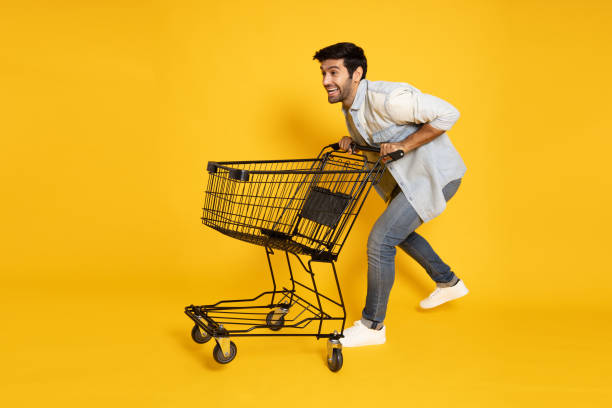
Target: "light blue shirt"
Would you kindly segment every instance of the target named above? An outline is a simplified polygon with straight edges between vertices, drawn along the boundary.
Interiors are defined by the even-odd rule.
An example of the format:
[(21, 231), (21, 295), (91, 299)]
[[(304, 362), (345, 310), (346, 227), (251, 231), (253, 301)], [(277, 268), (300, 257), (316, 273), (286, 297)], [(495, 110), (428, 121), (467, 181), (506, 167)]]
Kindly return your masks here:
[[(423, 93), (409, 84), (379, 81), (371, 81), (364, 79), (360, 83), (353, 103), (349, 110), (342, 109), (351, 138), (359, 143), (377, 146), (385, 142), (399, 142), (418, 130), (422, 124), (427, 123), (440, 130), (448, 131), (459, 118), (459, 112), (450, 104), (434, 96)], [(401, 159), (387, 164), (387, 171), (375, 188), (385, 201), (389, 200), (396, 182), (424, 223), (433, 219), (445, 209), (446, 203), (442, 190), (448, 182), (464, 177), (466, 166), (445, 132), (431, 141), (409, 152)]]

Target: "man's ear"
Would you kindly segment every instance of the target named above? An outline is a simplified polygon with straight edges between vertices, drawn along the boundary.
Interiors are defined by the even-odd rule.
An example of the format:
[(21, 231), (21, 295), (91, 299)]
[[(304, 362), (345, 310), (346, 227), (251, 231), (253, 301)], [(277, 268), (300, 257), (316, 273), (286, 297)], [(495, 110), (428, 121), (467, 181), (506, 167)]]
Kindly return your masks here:
[(363, 68), (360, 66), (358, 66), (353, 73), (352, 77), (353, 81), (358, 82), (360, 81), (363, 75)]

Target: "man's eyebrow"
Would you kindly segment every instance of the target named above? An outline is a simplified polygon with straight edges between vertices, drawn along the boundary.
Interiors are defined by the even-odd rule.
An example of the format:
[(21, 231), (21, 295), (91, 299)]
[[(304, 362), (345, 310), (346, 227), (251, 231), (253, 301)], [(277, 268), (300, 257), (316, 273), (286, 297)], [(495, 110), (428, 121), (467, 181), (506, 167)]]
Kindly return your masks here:
[[(337, 66), (329, 66), (331, 67), (327, 67), (327, 69), (331, 69), (334, 68), (339, 69), (339, 67)], [(323, 66), (322, 68), (321, 66), (321, 70), (324, 70)]]

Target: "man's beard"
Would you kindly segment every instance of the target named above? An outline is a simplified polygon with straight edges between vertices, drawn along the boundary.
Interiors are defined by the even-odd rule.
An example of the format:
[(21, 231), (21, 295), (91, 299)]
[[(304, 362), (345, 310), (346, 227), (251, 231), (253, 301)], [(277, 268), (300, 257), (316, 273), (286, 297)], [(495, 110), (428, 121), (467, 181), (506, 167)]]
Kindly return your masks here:
[(339, 90), (339, 92), (337, 96), (331, 99), (328, 98), (328, 102), (331, 103), (335, 103), (342, 102), (347, 98), (349, 97), (351, 88), (350, 86), (352, 81), (348, 80), (347, 81), (342, 87), (338, 86)]

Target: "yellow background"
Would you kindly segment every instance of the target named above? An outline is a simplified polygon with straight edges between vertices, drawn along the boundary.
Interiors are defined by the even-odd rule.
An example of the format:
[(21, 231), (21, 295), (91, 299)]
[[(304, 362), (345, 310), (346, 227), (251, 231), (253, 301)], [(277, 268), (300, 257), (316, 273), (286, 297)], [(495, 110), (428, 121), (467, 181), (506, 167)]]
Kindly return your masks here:
[[(466, 407), (561, 406), (611, 406), (612, 276), (609, 268), (611, 115), (612, 8), (609, 1), (309, 1), (92, 1), (0, 2), (0, 118), (2, 193), (1, 277), (0, 402), (4, 406), (87, 406), (294, 405)], [(199, 224), (207, 160), (309, 158), (346, 133), (339, 105), (328, 105), (313, 52), (338, 41), (352, 41), (366, 49), (369, 79), (408, 82), (455, 105), (463, 116), (449, 134), (469, 168), (463, 183), (446, 212), (419, 230), (472, 290), (466, 298), (424, 314), (415, 307), (434, 287), (420, 267), (405, 255), (399, 256), (397, 277), (390, 302), (386, 346), (344, 350), (345, 367), (335, 375), (324, 365), (325, 343), (311, 338), (241, 338), (234, 363), (218, 366), (211, 357), (212, 344), (197, 345), (189, 338), (190, 322), (182, 313), (184, 306), (253, 294), (269, 288), (264, 249), (230, 239)], [(359, 317), (365, 294), (365, 244), (370, 227), (384, 206), (372, 193), (337, 263), (351, 323)]]

